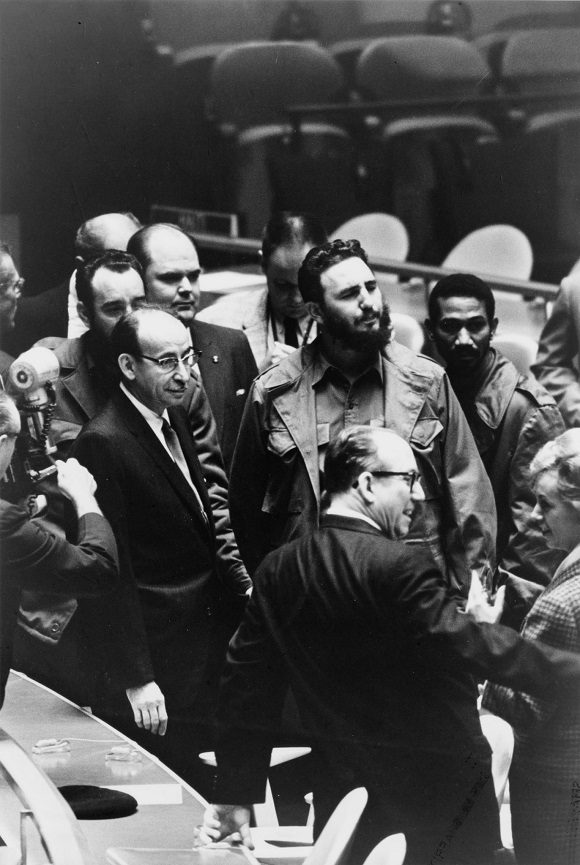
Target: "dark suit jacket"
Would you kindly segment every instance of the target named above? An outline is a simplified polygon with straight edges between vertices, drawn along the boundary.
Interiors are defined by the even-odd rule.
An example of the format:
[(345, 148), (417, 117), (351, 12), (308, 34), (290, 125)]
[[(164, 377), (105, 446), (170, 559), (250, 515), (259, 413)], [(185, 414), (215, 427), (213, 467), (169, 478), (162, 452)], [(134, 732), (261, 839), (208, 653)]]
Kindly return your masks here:
[(243, 620), (230, 645), (220, 699), (219, 720), (223, 730), (217, 749), (218, 775), (213, 802), (247, 803), (263, 800), (270, 747), (278, 728), (285, 688), (291, 682), (315, 761), (313, 779), (316, 831), (320, 829), (341, 797), (350, 789), (363, 785), (369, 792), (369, 806), (362, 824), (361, 846), (367, 848), (391, 832), (406, 832), (410, 862), (490, 861), (492, 849), (498, 841), (497, 808), (490, 773), (489, 748), (481, 732), (476, 705), (476, 691), (470, 670), (499, 681), (526, 682), (525, 689), (555, 688), (555, 678), (548, 665), (552, 650), (522, 641), (515, 632), (501, 626), (477, 625), (448, 599), (445, 581), (426, 553), (387, 538), (363, 520), (328, 515), (323, 518), (320, 530), (269, 553), (256, 573), (254, 591)]
[(99, 514), (86, 514), (79, 522), (78, 543), (74, 545), (51, 534), (39, 524), (30, 520), (22, 508), (0, 500), (0, 707), (3, 703), (5, 686), (11, 662), (12, 640), (22, 589), (35, 589), (45, 592), (72, 594), (84, 597), (101, 594), (113, 588), (117, 577), (117, 552), (114, 536), (106, 520)]
[(252, 382), (258, 372), (254, 357), (245, 334), (237, 330), (194, 320), (190, 328), (194, 348), (203, 352), (198, 364), (202, 379), (216, 424), (225, 465), (228, 473), (247, 396)]
[[(189, 708), (196, 703), (207, 682), (215, 687), (210, 678), (216, 662), (214, 640), (219, 614), (220, 583), (216, 563), (216, 538), (211, 505), (183, 409), (170, 409), (171, 422), (177, 433), (196, 488), (204, 504), (208, 523), (203, 520), (195, 495), (182, 474), (132, 403), (120, 391), (84, 429), (76, 441), (72, 452), (95, 476), (100, 505), (112, 524), (120, 550), (121, 585), (113, 604), (81, 604), (78, 611), (94, 634), (95, 652), (99, 651), (108, 676), (108, 698), (118, 691), (156, 681), (164, 692), (170, 712), (177, 707)], [(246, 582), (236, 587), (240, 592), (246, 588)]]
[[(80, 338), (62, 340), (54, 349), (60, 365), (60, 377), (55, 386), (57, 403), (50, 429), (52, 441), (56, 444), (61, 457), (66, 458), (74, 441), (85, 423), (95, 417), (104, 407), (117, 388), (117, 384), (103, 379), (90, 354), (88, 334)], [(218, 566), (222, 579), (229, 585), (246, 580), (246, 575), (231, 528), (228, 505), (228, 485), (218, 444), (215, 424), (205, 392), (198, 380), (192, 378), (185, 403), (196, 451), (202, 466), (213, 511), (218, 547)], [(30, 599), (30, 614), (24, 613), (30, 629), (50, 639), (51, 634), (45, 632), (45, 616), (38, 613), (42, 608), (37, 599)], [(62, 630), (75, 609), (74, 602), (68, 609), (62, 608), (58, 615)], [(55, 340), (40, 342), (52, 348)], [(53, 610), (49, 621), (54, 622), (55, 615)]]

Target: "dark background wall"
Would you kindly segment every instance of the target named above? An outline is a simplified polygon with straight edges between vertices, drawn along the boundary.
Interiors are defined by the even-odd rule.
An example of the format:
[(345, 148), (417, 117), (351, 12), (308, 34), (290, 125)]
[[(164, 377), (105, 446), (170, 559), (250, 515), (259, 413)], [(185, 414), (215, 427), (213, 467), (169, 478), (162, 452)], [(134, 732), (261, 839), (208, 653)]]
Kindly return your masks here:
[[(21, 267), (33, 292), (48, 288), (70, 273), (74, 230), (85, 219), (100, 212), (127, 208), (146, 220), (151, 202), (202, 204), (203, 147), (195, 156), (200, 178), (198, 201), (195, 182), (182, 179), (174, 158), (176, 141), (187, 150), (187, 129), (198, 122), (173, 102), (170, 64), (154, 50), (148, 38), (178, 51), (199, 43), (268, 38), (281, 8), (281, 0), (149, 0), (81, 0), (0, 0), (0, 100), (1, 122), (0, 159), (0, 213), (19, 216)], [(428, 3), (421, 0), (410, 2), (347, 0), (320, 0), (304, 4), (318, 15), (323, 43), (357, 36), (423, 30)], [(472, 0), (474, 32), (482, 32), (510, 18), (543, 15), (580, 25), (580, 4), (572, 2), (496, 2)], [(142, 25), (144, 18), (155, 29), (148, 37)]]

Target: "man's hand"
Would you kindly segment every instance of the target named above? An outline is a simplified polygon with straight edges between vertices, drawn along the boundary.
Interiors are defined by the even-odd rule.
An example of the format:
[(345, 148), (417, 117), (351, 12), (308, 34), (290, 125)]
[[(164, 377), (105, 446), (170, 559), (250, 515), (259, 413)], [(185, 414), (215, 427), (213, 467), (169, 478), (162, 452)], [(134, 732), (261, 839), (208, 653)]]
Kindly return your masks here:
[(87, 513), (101, 513), (95, 498), (96, 482), (92, 474), (74, 458), (70, 458), (65, 462), (61, 460), (56, 460), (56, 466), (58, 471), (57, 482), (60, 490), (72, 500), (79, 518)]
[(150, 682), (143, 686), (125, 689), (127, 696), (132, 708), (136, 725), (153, 733), (163, 736), (166, 732), (168, 720), (164, 697), (156, 682)]
[(477, 622), (496, 623), (499, 619), (503, 611), (505, 595), (505, 586), (500, 587), (492, 605), (488, 602), (486, 594), (476, 570), (472, 570), (471, 575), (471, 582), (467, 602), (465, 609), (465, 613), (470, 614)]
[(274, 346), (270, 354), (266, 360), (266, 366), (277, 364), (285, 357), (296, 351), (296, 347), (291, 346), (275, 341)]
[(250, 818), (250, 805), (235, 805), (213, 804), (205, 810), (203, 826), (199, 827), (194, 842), (194, 847), (226, 840), (230, 843), (241, 843), (250, 849), (254, 849), (249, 826)]

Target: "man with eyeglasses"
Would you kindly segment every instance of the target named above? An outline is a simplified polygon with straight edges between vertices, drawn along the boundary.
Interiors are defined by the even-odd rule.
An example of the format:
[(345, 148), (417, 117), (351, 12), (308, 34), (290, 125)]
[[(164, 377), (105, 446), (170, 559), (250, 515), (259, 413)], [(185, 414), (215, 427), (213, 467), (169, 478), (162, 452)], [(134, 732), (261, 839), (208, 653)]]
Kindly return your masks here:
[(497, 561), (503, 569), (532, 582), (547, 585), (564, 554), (549, 548), (538, 526), (530, 518), (536, 501), (528, 481), (528, 469), (532, 459), (543, 444), (557, 437), (565, 428), (554, 398), (532, 377), (522, 375), (510, 361), (493, 348), (492, 342), (498, 323), (495, 313), (495, 300), (491, 288), (482, 280), (472, 274), (454, 274), (443, 278), (434, 286), (429, 299), (429, 316), (426, 326), (438, 353), (445, 363), (446, 371), (469, 424), (482, 460), (492, 484), (498, 515)]
[[(56, 341), (55, 353), (60, 365), (60, 377), (56, 384), (56, 404), (49, 433), (62, 459), (67, 456), (82, 427), (100, 411), (119, 387), (119, 369), (111, 342), (113, 328), (124, 315), (146, 304), (140, 265), (133, 256), (125, 252), (109, 250), (77, 267), (76, 282), (80, 316), (89, 329), (80, 337)], [(75, 612), (77, 605), (76, 599), (61, 600), (56, 608), (48, 599), (27, 595), (23, 602), (15, 648), (19, 669), (83, 705), (92, 705), (95, 688), (90, 647), (85, 643)], [(190, 431), (206, 480), (216, 528), (216, 540), (221, 570), (229, 577), (246, 579), (247, 575), (231, 529), (228, 502), (228, 484), (218, 442), (216, 428), (205, 392), (196, 377), (189, 373), (182, 401), (188, 416)], [(229, 613), (233, 628), (240, 614), (239, 604), (233, 599)], [(51, 347), (53, 341), (49, 339), (38, 344)], [(63, 514), (54, 514), (58, 521)]]
[(319, 326), (319, 337), (259, 376), (253, 384), (241, 425), (230, 478), (230, 508), (236, 539), (247, 567), (252, 573), (267, 552), (317, 525), (325, 486), (323, 462), (328, 442), (346, 428), (361, 423), (394, 430), (410, 442), (422, 473), (425, 497), (415, 515), (407, 541), (428, 547), (457, 595), (466, 597), (471, 568), (480, 568), (495, 555), (496, 518), (492, 490), (464, 416), (442, 369), (434, 362), (391, 340), (391, 318), (365, 254), (357, 240), (338, 240), (310, 249), (298, 273), (298, 285), (310, 314)]
[(577, 703), (580, 680), (580, 657), (571, 653), (559, 653), (537, 641), (526, 641), (513, 630), (493, 624), (500, 610), (489, 606), (476, 577), (470, 590), (466, 612), (460, 612), (439, 569), (426, 551), (402, 543), (412, 523), (414, 510), (424, 503), (427, 480), (409, 443), (390, 430), (355, 425), (341, 432), (328, 446), (325, 463), (327, 508), (318, 528), (268, 554), (256, 572), (253, 592), (240, 626), (230, 644), (218, 702), (217, 780), (198, 841), (217, 841), (232, 835), (251, 847), (250, 804), (263, 801), (271, 748), (277, 741), (285, 695), (291, 685), (305, 726), (305, 740), (311, 745), (314, 833), (317, 838), (336, 805), (352, 788), (365, 787), (369, 798), (346, 861), (358, 865), (384, 836), (402, 831), (406, 836), (408, 865), (447, 863), (489, 865), (501, 844), (497, 805), (490, 765), (490, 749), (480, 727), (474, 674), (499, 681), (520, 681), (528, 694), (549, 690)]
[(213, 747), (210, 728), (214, 697), (229, 634), (222, 617), (223, 592), (243, 600), (252, 585), (246, 573), (222, 566), (216, 535), (212, 507), (183, 406), (196, 356), (184, 326), (167, 312), (146, 307), (127, 314), (113, 327), (110, 344), (121, 374), (120, 388), (106, 406), (86, 425), (74, 444), (73, 455), (94, 474), (98, 487), (98, 500), (116, 535), (120, 557), (121, 589), (113, 604), (84, 604), (80, 611), (85, 631), (104, 676), (93, 710), (147, 748), (199, 790), (204, 790), (205, 771), (196, 753)]
[[(6, 345), (6, 337), (14, 330), (16, 312), (24, 281), (19, 275), (13, 260), (10, 248), (6, 243), (0, 243), (0, 346)], [(8, 370), (14, 358), (0, 347), (0, 364), (1, 388), (5, 387)]]
[(175, 225), (159, 223), (144, 227), (130, 238), (127, 250), (135, 256), (142, 266), (147, 300), (165, 309), (178, 318), (190, 332), (191, 343), (201, 354), (197, 368), (209, 401), (216, 424), (225, 466), (229, 470), (245, 401), (251, 384), (258, 371), (248, 340), (241, 331), (200, 321), (196, 318), (200, 297), (200, 265), (197, 251), (191, 237)]

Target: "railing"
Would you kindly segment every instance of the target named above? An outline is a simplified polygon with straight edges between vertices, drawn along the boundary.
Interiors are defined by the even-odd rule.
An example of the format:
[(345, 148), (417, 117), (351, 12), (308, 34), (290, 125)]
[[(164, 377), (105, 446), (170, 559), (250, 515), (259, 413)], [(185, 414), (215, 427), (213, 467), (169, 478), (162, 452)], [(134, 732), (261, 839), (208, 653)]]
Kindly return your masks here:
[(15, 741), (0, 728), (0, 772), (6, 779), (10, 787), (23, 806), (20, 812), (20, 864), (27, 865), (27, 823), (31, 822), (37, 829), (39, 838), (49, 862), (55, 865), (94, 865), (95, 861), (88, 849), (85, 839), (68, 805), (54, 785)]
[[(380, 273), (394, 273), (408, 280), (420, 278), (428, 283), (460, 270), (459, 268), (449, 269), (427, 265), (396, 261), (380, 257), (370, 257), (369, 262), (374, 271)], [(559, 286), (547, 283), (502, 278), (479, 271), (475, 274), (480, 276), (495, 290), (522, 295), (528, 298), (541, 298), (549, 301), (555, 299)], [(195, 241), (201, 248), (233, 254), (246, 255), (253, 254), (257, 256), (261, 243), (256, 239), (238, 238), (234, 239), (216, 235), (197, 233), (194, 236)]]

